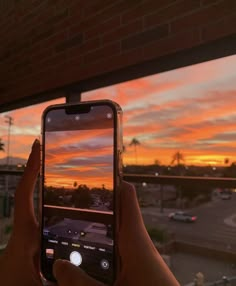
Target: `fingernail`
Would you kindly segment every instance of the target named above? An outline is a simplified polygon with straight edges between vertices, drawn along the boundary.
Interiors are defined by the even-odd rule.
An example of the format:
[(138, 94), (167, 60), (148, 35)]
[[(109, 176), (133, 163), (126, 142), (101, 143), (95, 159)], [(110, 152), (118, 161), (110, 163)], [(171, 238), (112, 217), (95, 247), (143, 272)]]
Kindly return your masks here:
[(39, 145), (40, 143), (39, 139), (35, 139), (35, 140), (32, 146), (32, 149), (36, 147), (35, 146)]

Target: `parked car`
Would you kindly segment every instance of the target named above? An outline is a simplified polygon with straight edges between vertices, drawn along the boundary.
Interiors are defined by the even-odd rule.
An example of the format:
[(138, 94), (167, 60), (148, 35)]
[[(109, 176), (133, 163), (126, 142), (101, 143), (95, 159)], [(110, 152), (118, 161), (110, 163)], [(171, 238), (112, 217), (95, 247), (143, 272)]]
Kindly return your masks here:
[(197, 216), (195, 216), (186, 212), (181, 211), (177, 211), (177, 212), (170, 213), (169, 215), (169, 219), (177, 221), (188, 222), (195, 222), (197, 220)]
[(220, 194), (221, 199), (223, 200), (227, 200), (231, 199), (232, 195), (233, 194), (229, 191), (222, 191)]

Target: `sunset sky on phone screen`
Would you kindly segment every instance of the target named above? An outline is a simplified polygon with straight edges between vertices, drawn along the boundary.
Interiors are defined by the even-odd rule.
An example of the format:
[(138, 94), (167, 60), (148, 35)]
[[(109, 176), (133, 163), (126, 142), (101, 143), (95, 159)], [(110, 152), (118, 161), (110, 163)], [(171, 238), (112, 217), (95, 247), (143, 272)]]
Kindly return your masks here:
[(58, 187), (65, 186), (63, 187), (73, 189), (75, 181), (78, 185), (85, 184), (89, 187), (102, 187), (103, 184), (107, 189), (112, 189), (113, 183), (113, 129), (99, 129), (97, 130), (81, 130), (50, 132), (46, 132), (45, 139), (45, 151), (46, 149), (45, 165), (46, 185), (49, 186)]

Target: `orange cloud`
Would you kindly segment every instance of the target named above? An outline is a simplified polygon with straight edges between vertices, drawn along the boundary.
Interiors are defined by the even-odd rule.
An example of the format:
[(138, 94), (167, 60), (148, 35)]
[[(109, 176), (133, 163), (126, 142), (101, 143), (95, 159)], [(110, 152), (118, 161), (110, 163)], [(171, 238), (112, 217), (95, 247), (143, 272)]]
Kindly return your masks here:
[(80, 184), (85, 184), (91, 187), (100, 187), (103, 183), (110, 188), (112, 188), (113, 177), (112, 173), (113, 165), (113, 129), (108, 129), (104, 130), (100, 129), (101, 130), (87, 130), (55, 132), (46, 132), (46, 139), (45, 148), (46, 152), (45, 163), (46, 184), (53, 186), (62, 186), (67, 187), (72, 185), (76, 181)]
[(65, 102), (64, 98), (55, 100), (49, 101), (45, 103), (35, 105), (19, 109), (9, 112), (0, 115), (0, 120), (1, 124), (0, 129), (0, 137), (5, 145), (5, 152), (0, 153), (0, 158), (3, 158), (7, 156), (8, 136), (8, 124), (7, 126), (5, 115), (10, 115), (13, 119), (13, 125), (11, 126), (10, 145), (10, 156), (23, 158), (27, 159), (30, 152), (33, 141), (37, 138), (40, 138), (41, 128), (41, 116), (44, 109), (48, 106), (53, 104), (57, 104)]
[[(230, 157), (232, 161), (236, 159), (236, 147), (234, 147), (236, 139), (236, 85), (235, 68), (236, 56), (191, 66), (127, 82), (85, 93), (82, 96), (83, 100), (108, 98), (118, 102), (124, 110), (124, 142), (126, 149), (123, 160), (127, 164), (135, 164), (135, 150), (129, 144), (134, 137), (140, 141), (141, 145), (137, 147), (138, 164), (152, 164), (157, 158), (163, 164), (169, 164), (173, 155), (178, 149), (185, 154), (187, 164), (207, 164), (211, 162), (221, 165), (225, 156)], [(14, 126), (12, 126), (11, 155), (22, 157), (27, 157), (33, 141), (40, 134), (40, 119), (42, 111), (48, 103), (42, 107), (36, 106), (31, 109), (17, 110), (10, 113), (14, 118)], [(58, 137), (54, 142), (48, 142), (48, 148), (60, 149), (60, 156), (52, 155), (47, 159), (51, 165), (62, 163), (76, 157), (83, 157), (92, 158), (91, 151), (66, 150), (61, 148), (62, 142), (65, 146), (86, 142), (89, 138), (89, 134), (81, 133), (72, 137), (62, 138)], [(0, 117), (2, 124), (0, 128), (0, 136), (6, 144), (7, 140), (7, 126), (4, 122), (5, 119)], [(101, 157), (112, 150), (97, 148), (96, 155)], [(91, 131), (92, 136), (99, 138), (104, 134), (102, 130)], [(1, 152), (0, 157), (5, 157), (7, 152)]]

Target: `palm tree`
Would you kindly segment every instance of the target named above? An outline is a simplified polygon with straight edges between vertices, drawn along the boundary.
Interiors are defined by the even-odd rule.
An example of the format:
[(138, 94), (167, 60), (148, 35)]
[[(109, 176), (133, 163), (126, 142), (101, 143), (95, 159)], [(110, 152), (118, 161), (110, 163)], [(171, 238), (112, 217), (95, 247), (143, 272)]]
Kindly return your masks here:
[(141, 144), (139, 140), (135, 138), (133, 138), (130, 143), (129, 146), (134, 146), (135, 154), (135, 159), (137, 165), (137, 146)]
[(184, 162), (185, 160), (184, 155), (179, 151), (177, 151), (177, 152), (173, 154), (171, 164), (172, 166), (176, 161), (178, 167), (179, 165), (180, 167), (181, 161)]
[(5, 151), (4, 146), (4, 142), (3, 144), (1, 137), (0, 140), (0, 151), (4, 151), (3, 152)]
[[(185, 161), (184, 156), (180, 151), (177, 151), (177, 152), (173, 154), (171, 164), (172, 166), (176, 161), (177, 167), (178, 176), (179, 175), (181, 175), (181, 162), (184, 162)], [(177, 186), (178, 199), (179, 198), (181, 202), (181, 207), (183, 207), (182, 204), (182, 190), (181, 186)]]

